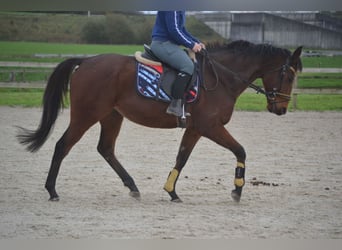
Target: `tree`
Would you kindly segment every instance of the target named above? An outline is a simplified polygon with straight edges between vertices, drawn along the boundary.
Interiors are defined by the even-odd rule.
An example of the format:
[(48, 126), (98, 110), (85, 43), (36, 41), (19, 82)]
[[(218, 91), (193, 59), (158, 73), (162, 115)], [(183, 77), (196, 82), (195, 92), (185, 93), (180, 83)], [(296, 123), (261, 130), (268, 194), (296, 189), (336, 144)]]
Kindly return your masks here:
[(109, 40), (109, 43), (114, 44), (135, 44), (135, 35), (128, 23), (125, 16), (121, 14), (108, 14), (106, 17), (106, 21), (105, 30)]
[(106, 35), (106, 30), (105, 25), (103, 21), (91, 21), (87, 23), (86, 23), (83, 28), (82, 31), (82, 40), (86, 42), (86, 43), (105, 44), (109, 42), (109, 39), (107, 33)]

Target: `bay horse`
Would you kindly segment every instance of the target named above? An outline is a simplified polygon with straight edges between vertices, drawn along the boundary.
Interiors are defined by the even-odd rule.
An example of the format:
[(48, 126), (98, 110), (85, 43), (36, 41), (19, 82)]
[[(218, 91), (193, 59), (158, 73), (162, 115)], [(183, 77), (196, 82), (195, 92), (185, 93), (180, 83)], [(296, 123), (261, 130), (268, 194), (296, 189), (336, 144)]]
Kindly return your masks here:
[[(131, 196), (138, 198), (140, 193), (133, 179), (117, 159), (115, 155), (115, 143), (121, 127), (124, 117), (138, 124), (154, 128), (177, 128), (177, 117), (166, 114), (167, 103), (143, 97), (136, 92), (136, 59), (132, 56), (113, 54), (104, 54), (85, 58), (70, 58), (60, 63), (53, 71), (48, 81), (43, 98), (43, 111), (39, 126), (36, 130), (28, 130), (21, 127), (17, 136), (20, 143), (26, 145), (28, 151), (35, 152), (42, 146), (47, 139), (60, 111), (64, 106), (64, 101), (70, 84), (70, 122), (68, 127), (56, 144), (45, 187), (49, 193), (51, 201), (58, 201), (59, 197), (55, 189), (57, 177), (62, 161), (71, 149), (91, 126), (98, 122), (102, 125), (97, 150), (109, 164), (129, 189)], [(172, 201), (181, 201), (176, 193), (176, 182), (192, 151), (199, 139), (203, 136), (230, 150), (235, 156), (237, 161), (234, 181), (235, 189), (232, 190), (231, 195), (234, 201), (240, 201), (243, 187), (245, 183), (245, 166), (246, 154), (244, 149), (224, 127), (230, 120), (237, 98), (247, 87), (252, 86), (265, 95), (267, 100), (267, 109), (272, 113), (282, 116), (286, 113), (294, 80), (297, 72), (302, 70), (301, 55), (302, 47), (298, 47), (293, 53), (286, 49), (280, 48), (267, 44), (256, 44), (245, 41), (237, 41), (227, 44), (208, 44), (205, 53), (197, 53), (196, 57), (201, 70), (202, 80), (198, 101), (187, 105), (187, 111), (191, 113), (186, 122), (186, 127), (179, 148), (175, 164), (168, 176), (164, 188), (170, 196)], [(257, 87), (252, 82), (258, 78), (262, 78), (263, 88)]]

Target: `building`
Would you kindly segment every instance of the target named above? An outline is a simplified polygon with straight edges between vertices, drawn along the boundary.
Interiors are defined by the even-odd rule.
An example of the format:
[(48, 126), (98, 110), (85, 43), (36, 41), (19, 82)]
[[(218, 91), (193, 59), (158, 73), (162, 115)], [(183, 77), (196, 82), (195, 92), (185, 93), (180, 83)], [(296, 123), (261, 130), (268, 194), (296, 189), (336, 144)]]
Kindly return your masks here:
[(269, 43), (277, 46), (286, 47), (296, 47), (302, 45), (307, 48), (320, 49), (342, 49), (342, 20), (319, 12), (213, 12), (209, 13), (194, 13), (195, 17), (202, 21), (226, 39), (231, 40), (247, 40), (256, 43)]

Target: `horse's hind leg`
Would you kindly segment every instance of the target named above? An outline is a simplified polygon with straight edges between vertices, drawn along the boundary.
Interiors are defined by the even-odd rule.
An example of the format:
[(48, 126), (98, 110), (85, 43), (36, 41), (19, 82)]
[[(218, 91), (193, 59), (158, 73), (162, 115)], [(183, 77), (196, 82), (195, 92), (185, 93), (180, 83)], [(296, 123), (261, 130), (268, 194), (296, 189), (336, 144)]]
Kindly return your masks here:
[(70, 150), (82, 136), (85, 132), (93, 123), (87, 125), (83, 122), (80, 127), (73, 123), (70, 123), (70, 125), (56, 144), (53, 156), (45, 186), (50, 195), (50, 201), (58, 201), (59, 197), (55, 189), (56, 181), (62, 160), (63, 160)]
[(109, 164), (122, 180), (125, 186), (126, 186), (131, 190), (130, 195), (136, 198), (141, 197), (138, 188), (137, 188), (133, 179), (124, 168), (117, 159), (114, 154), (115, 146), (115, 142), (119, 133), (122, 123), (123, 119), (122, 115), (117, 112), (118, 111), (113, 110), (111, 114), (110, 114), (100, 121), (101, 127), (101, 133), (99, 142), (97, 147), (98, 151)]

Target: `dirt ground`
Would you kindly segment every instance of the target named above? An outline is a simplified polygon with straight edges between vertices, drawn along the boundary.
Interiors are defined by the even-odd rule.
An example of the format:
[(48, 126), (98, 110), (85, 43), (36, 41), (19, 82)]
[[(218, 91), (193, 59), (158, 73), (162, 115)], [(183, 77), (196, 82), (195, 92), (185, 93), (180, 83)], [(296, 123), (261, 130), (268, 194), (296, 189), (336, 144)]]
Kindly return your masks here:
[(117, 143), (117, 156), (134, 179), (141, 193), (141, 201), (128, 196), (128, 190), (117, 176), (96, 151), (99, 134), (99, 125), (92, 127), (64, 160), (57, 181), (57, 187), (61, 200), (57, 202), (48, 202), (49, 197), (44, 186), (55, 144), (65, 130), (69, 120), (69, 110), (65, 110), (60, 116), (50, 137), (41, 150), (34, 154), (28, 153), (16, 140), (17, 125), (36, 130), (41, 114), (41, 109), (0, 107), (0, 239), (40, 239), (103, 238), (127, 239), (236, 238), (292, 238), (311, 239), (342, 238), (342, 112), (293, 112), (281, 117), (263, 112), (235, 112), (227, 127), (239, 142), (245, 147), (247, 154), (246, 186), (240, 203), (233, 202), (230, 196), (233, 183), (235, 160), (232, 154), (209, 140), (202, 138), (195, 148), (178, 181), (177, 191), (184, 203), (171, 203), (167, 193), (162, 189), (169, 172), (172, 168), (183, 130), (179, 129), (165, 130), (147, 128), (125, 121)]

